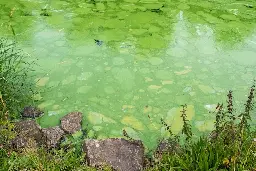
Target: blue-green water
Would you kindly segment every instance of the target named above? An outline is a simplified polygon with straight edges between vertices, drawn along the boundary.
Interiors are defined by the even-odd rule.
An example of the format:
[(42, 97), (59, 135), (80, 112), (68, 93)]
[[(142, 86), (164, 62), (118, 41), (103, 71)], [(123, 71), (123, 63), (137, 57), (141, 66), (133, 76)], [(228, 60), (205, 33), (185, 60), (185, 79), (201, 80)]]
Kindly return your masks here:
[[(61, 117), (72, 111), (81, 111), (83, 115), (83, 127), (90, 130), (89, 136), (95, 135), (99, 138), (114, 137), (123, 137), (122, 132), (124, 128), (130, 137), (143, 140), (148, 148), (155, 148), (157, 140), (168, 135), (160, 121), (161, 117), (170, 125), (174, 133), (179, 133), (182, 128), (182, 122), (180, 116), (180, 105), (187, 104), (188, 108), (187, 114), (193, 128), (197, 133), (213, 130), (215, 116), (208, 112), (214, 110), (217, 102), (225, 102), (227, 90), (234, 90), (235, 104), (238, 110), (242, 109), (243, 103), (256, 72), (256, 3), (252, 1), (240, 1), (230, 0), (224, 2), (220, 0), (205, 1), (201, 0), (179, 1), (142, 0), (106, 1), (59, 0), (49, 1), (39, 0), (35, 1), (23, 0), (12, 1), (2, 0), (0, 4), (0, 35), (15, 38), (22, 48), (31, 55), (31, 59), (37, 59), (36, 71), (32, 74), (36, 75), (35, 82), (42, 92), (33, 97), (38, 101), (38, 106), (46, 112), (38, 121), (43, 128), (58, 125)], [(50, 14), (47, 17), (41, 14)]]

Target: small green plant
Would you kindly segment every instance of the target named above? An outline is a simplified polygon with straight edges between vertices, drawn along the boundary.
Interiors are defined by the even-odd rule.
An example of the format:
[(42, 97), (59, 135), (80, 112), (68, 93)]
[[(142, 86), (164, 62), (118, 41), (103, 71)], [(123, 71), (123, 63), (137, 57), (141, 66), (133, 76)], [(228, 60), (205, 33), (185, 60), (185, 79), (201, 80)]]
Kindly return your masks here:
[(189, 144), (190, 142), (192, 137), (192, 133), (191, 126), (188, 120), (187, 119), (186, 111), (187, 105), (185, 104), (186, 105), (182, 105), (181, 117), (182, 117), (183, 122), (182, 135), (183, 133), (186, 137), (186, 140)]
[(167, 140), (170, 144), (175, 143), (179, 143), (180, 136), (178, 135), (173, 134), (172, 129), (171, 131), (171, 126), (166, 123), (163, 119), (164, 118), (161, 118), (161, 122), (163, 126), (164, 124), (165, 130), (169, 132), (169, 138)]
[(170, 136), (170, 137), (174, 136), (173, 132), (171, 130), (171, 126), (166, 123), (163, 118), (161, 118), (161, 122), (162, 124), (165, 128), (165, 130), (169, 132)]

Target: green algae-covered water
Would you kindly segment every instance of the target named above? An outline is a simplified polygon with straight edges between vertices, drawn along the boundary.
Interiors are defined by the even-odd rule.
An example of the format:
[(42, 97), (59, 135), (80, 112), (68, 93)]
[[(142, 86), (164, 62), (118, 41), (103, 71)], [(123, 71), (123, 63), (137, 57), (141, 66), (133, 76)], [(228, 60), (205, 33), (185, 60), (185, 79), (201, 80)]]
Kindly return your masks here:
[(16, 40), (23, 49), (38, 61), (33, 75), (37, 75), (35, 81), (41, 92), (34, 97), (38, 102), (38, 106), (45, 111), (45, 115), (37, 120), (43, 128), (59, 125), (59, 119), (69, 112), (80, 110), (83, 114), (83, 128), (89, 129), (89, 136), (101, 138), (112, 137), (123, 137), (122, 130), (125, 129), (129, 136), (135, 139), (141, 139), (150, 150), (157, 145), (157, 140), (168, 135), (165, 131), (160, 121), (161, 117), (170, 125), (173, 133), (179, 133), (182, 128), (182, 121), (180, 117), (180, 105), (188, 104), (187, 112), (188, 118), (191, 122), (193, 130), (199, 133), (210, 131), (214, 126), (214, 115), (209, 112), (214, 110), (218, 102), (225, 102), (227, 91), (233, 89), (238, 110), (242, 109), (249, 88), (256, 73), (256, 4), (254, 0), (239, 1), (235, 0), (208, 0), (117, 0), (33, 0), (0, 0), (0, 36), (10, 37)]

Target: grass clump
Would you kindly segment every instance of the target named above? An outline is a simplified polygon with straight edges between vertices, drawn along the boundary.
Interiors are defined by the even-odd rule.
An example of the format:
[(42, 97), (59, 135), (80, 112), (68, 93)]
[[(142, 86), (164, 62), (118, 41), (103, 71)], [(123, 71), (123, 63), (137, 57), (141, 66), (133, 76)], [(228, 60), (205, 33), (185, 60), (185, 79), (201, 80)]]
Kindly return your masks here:
[(233, 98), (232, 90), (228, 92), (227, 106), (225, 109), (224, 104), (218, 104), (215, 113), (216, 119), (215, 124), (215, 128), (211, 133), (209, 137), (202, 136), (196, 141), (192, 141), (191, 125), (186, 121), (186, 105), (183, 106), (183, 110), (181, 112), (181, 116), (183, 119), (183, 125), (182, 134), (186, 135), (186, 140), (185, 144), (182, 148), (182, 153), (166, 153), (161, 156), (161, 161), (153, 164), (155, 165), (147, 170), (172, 170), (189, 171), (194, 170), (203, 171), (210, 170), (214, 171), (219, 170), (249, 170), (253, 171), (256, 170), (256, 133), (255, 128), (251, 128), (249, 123), (251, 120), (251, 115), (254, 107), (255, 83), (251, 88), (245, 104), (244, 103), (245, 110), (239, 115), (234, 113)]
[(84, 156), (79, 154), (75, 153), (75, 149), (70, 149), (67, 151), (63, 150), (63, 149), (47, 151), (48, 150), (41, 148), (37, 149), (33, 149), (29, 148), (31, 149), (23, 149), (23, 151), (19, 153), (15, 152), (7, 152), (6, 150), (0, 149), (0, 156), (2, 156), (2, 158), (1, 169), (6, 170), (14, 171), (19, 170), (33, 170), (48, 171), (73, 170), (96, 170), (86, 166), (86, 164), (84, 161)]
[(0, 109), (2, 112), (4, 108), (8, 112), (8, 117), (13, 118), (17, 118), (19, 115), (19, 113), (24, 105), (31, 104), (32, 100), (33, 92), (34, 89), (32, 81), (29, 78), (28, 74), (31, 70), (31, 66), (32, 62), (30, 64), (28, 61), (28, 55), (23, 52), (17, 47), (15, 42), (9, 40), (4, 38), (0, 38), (0, 92), (1, 98), (5, 100), (5, 103), (0, 103)]

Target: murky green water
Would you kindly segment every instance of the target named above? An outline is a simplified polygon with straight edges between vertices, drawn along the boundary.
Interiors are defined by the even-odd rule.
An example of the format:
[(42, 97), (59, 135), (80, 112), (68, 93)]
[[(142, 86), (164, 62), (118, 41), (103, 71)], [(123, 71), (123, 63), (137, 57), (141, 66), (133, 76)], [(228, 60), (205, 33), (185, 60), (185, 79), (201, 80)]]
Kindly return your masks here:
[[(180, 115), (180, 104), (188, 104), (188, 118), (192, 123), (193, 129), (198, 132), (210, 131), (213, 127), (214, 116), (208, 112), (215, 108), (216, 103), (225, 101), (227, 90), (234, 90), (235, 100), (239, 110), (243, 107), (241, 101), (246, 98), (247, 91), (253, 80), (256, 72), (256, 1), (214, 0), (210, 1), (200, 0), (181, 1), (173, 0), (126, 0), (122, 1), (108, 0), (104, 1), (62, 0), (40, 0), (34, 1), (24, 0), (14, 1), (0, 0), (0, 36), (7, 36), (12, 37), (15, 32), (15, 38), (23, 48), (27, 52), (38, 59), (35, 73), (37, 77), (37, 85), (43, 92), (35, 96), (36, 101), (40, 99), (39, 107), (45, 110), (46, 114), (38, 120), (41, 126), (46, 127), (58, 125), (60, 118), (69, 112), (77, 110), (84, 113), (83, 127), (90, 130), (90, 136), (96, 135), (100, 138), (109, 137), (122, 137), (122, 129), (126, 130), (130, 137), (143, 140), (147, 147), (154, 148), (158, 139), (166, 135), (159, 118), (162, 118), (171, 125), (174, 133), (180, 132), (182, 127)], [(51, 16), (44, 16), (39, 14), (48, 14)]]

